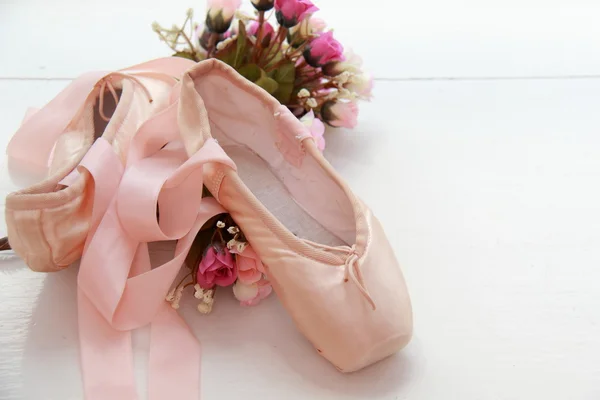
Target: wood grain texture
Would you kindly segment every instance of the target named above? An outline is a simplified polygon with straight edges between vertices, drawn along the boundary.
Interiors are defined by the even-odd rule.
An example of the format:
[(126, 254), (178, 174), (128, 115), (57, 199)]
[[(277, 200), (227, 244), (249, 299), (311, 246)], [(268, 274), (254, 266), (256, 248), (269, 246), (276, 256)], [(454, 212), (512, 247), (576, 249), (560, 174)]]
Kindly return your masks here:
[[(240, 308), (230, 293), (220, 292), (212, 316), (199, 316), (192, 298), (183, 302), (181, 312), (203, 344), (202, 390), (204, 399), (427, 400), (600, 400), (600, 168), (600, 79), (549, 79), (449, 81), (393, 81), (410, 76), (426, 77), (583, 75), (600, 73), (598, 26), (591, 23), (599, 14), (596, 2), (577, 0), (561, 8), (559, 1), (486, 1), (443, 4), (429, 0), (416, 5), (401, 2), (370, 9), (359, 3), (324, 0), (319, 4), (340, 37), (352, 42), (378, 77), (372, 102), (362, 105), (357, 129), (328, 131), (326, 156), (381, 219), (406, 275), (414, 306), (416, 336), (403, 352), (356, 374), (342, 375), (316, 354), (299, 333), (274, 296), (257, 308)], [(45, 1), (0, 1), (0, 146), (5, 147), (28, 106), (42, 106), (69, 82), (6, 78), (69, 78), (91, 68), (115, 68), (167, 53), (155, 40), (148, 26), (154, 18), (166, 23), (177, 20), (193, 2), (118, 2), (66, 1), (61, 9)], [(17, 258), (0, 259), (0, 399), (80, 400), (82, 396), (78, 358), (75, 295), (76, 269), (45, 275), (30, 272)], [(144, 391), (147, 331), (134, 335), (139, 388)], [(4, 168), (0, 173), (0, 197), (16, 188)], [(355, 29), (359, 16), (365, 16), (365, 30)], [(381, 23), (392, 14), (403, 23)], [(380, 30), (389, 34), (388, 39), (378, 38)], [(395, 53), (383, 53), (382, 48), (395, 48)], [(2, 218), (0, 233), (6, 233)], [(123, 40), (134, 45), (125, 49)]]

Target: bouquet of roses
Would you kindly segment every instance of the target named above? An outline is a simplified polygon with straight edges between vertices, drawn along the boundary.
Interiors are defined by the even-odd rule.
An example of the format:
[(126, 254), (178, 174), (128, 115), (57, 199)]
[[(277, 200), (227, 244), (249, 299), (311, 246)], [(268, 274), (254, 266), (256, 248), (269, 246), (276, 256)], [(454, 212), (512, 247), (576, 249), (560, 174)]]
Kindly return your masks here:
[[(367, 100), (371, 97), (372, 79), (369, 74), (362, 71), (362, 62), (360, 58), (348, 51), (344, 52), (343, 46), (334, 38), (332, 30), (327, 30), (325, 22), (313, 15), (319, 9), (309, 0), (252, 0), (255, 15), (248, 15), (239, 10), (242, 0), (208, 0), (208, 10), (204, 24), (194, 24), (192, 9), (188, 10), (187, 16), (182, 26), (174, 26), (168, 30), (155, 22), (152, 27), (161, 40), (168, 44), (175, 56), (184, 57), (197, 61), (209, 58), (217, 58), (230, 65), (246, 78), (267, 91), (287, 107), (310, 128), (321, 150), (325, 147), (323, 121), (331, 126), (352, 128), (356, 125), (358, 112), (357, 101), (361, 99)], [(274, 13), (277, 24), (269, 20)]]

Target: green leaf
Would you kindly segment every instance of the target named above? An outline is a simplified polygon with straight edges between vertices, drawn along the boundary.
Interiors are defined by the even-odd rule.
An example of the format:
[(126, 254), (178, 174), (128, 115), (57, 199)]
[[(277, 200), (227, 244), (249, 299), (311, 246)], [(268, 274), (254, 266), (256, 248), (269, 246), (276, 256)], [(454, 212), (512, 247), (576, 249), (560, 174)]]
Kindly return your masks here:
[(285, 63), (280, 66), (275, 70), (275, 75), (272, 77), (279, 83), (293, 83), (295, 79), (295, 72), (296, 72), (294, 63), (290, 62), (289, 63)]
[(278, 83), (274, 80), (265, 76), (256, 81), (255, 84), (261, 87), (266, 90), (269, 94), (271, 94), (275, 93), (278, 87)]
[(244, 23), (240, 19), (239, 24), (238, 33), (237, 37), (236, 50), (233, 66), (237, 69), (243, 63), (247, 45), (247, 37)]
[(272, 72), (271, 76), (278, 84), (278, 88), (273, 94), (281, 103), (285, 104), (289, 103), (292, 93), (294, 85), (295, 75), (295, 66), (293, 62), (288, 62), (283, 64), (273, 71)]
[(255, 64), (248, 64), (243, 66), (238, 69), (238, 72), (247, 79), (252, 82), (256, 82), (262, 75), (262, 70)]
[(216, 58), (231, 66), (235, 65), (234, 64), (236, 52), (234, 46), (228, 46), (227, 48), (217, 52), (215, 55), (215, 59)]
[(277, 82), (273, 79), (267, 76), (267, 75), (262, 69), (261, 71), (261, 75), (259, 79), (254, 82), (257, 85), (261, 87), (266, 90), (269, 94), (272, 94), (276, 92), (279, 86)]
[(277, 90), (273, 93), (273, 95), (280, 103), (285, 104), (289, 104), (289, 103), (294, 86), (293, 82), (291, 83), (283, 83), (279, 82)]

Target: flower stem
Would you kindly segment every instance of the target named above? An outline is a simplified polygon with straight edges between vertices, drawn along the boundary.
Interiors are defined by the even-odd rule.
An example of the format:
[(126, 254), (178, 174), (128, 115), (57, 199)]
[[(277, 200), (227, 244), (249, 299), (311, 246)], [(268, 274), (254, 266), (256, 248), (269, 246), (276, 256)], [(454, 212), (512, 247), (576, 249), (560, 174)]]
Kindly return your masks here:
[(273, 65), (265, 69), (265, 72), (269, 72), (288, 62), (288, 59), (284, 57), (279, 61)]
[(256, 40), (255, 45), (253, 51), (252, 58), (253, 62), (256, 62), (259, 53), (261, 48), (261, 43), (263, 38), (264, 12), (265, 11), (259, 11), (258, 20), (259, 25), (256, 36)]
[(187, 278), (193, 274), (191, 272), (189, 273), (183, 277), (179, 283), (177, 284), (176, 288), (178, 288), (185, 280)]
[(271, 43), (269, 50), (267, 53), (267, 57), (268, 57), (265, 63), (264, 62), (264, 67), (267, 67), (272, 60), (275, 59), (276, 56), (279, 51), (280, 50), (284, 40), (287, 33), (287, 28), (280, 26), (275, 41), (277, 44), (276, 50), (272, 52), (273, 47), (274, 43)]
[(312, 81), (315, 81), (324, 77), (323, 73), (320, 70), (319, 72), (312, 75), (301, 81), (297, 83), (295, 83), (295, 86), (300, 86)]
[(299, 65), (298, 64), (297, 69), (301, 69), (305, 67), (306, 65), (307, 67), (307, 64), (306, 59), (303, 58)]
[(308, 41), (305, 41), (305, 42), (298, 47), (299, 48), (294, 49), (291, 51), (286, 52), (286, 55), (291, 59), (297, 56), (299, 57), (301, 56), (304, 49), (308, 44)]
[(180, 30), (180, 34), (185, 40), (189, 46), (190, 47), (190, 51), (194, 56), (196, 55), (196, 51), (190, 39), (185, 32), (181, 31)]

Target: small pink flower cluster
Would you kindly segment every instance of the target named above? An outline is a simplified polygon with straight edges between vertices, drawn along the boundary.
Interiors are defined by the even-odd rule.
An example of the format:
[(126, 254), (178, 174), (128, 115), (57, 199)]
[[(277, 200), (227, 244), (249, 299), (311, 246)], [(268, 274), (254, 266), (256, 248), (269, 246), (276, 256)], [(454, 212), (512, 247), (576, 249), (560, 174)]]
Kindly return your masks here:
[(209, 290), (218, 286), (225, 287), (233, 285), (233, 293), (243, 306), (255, 305), (268, 296), (272, 291), (270, 283), (266, 278), (263, 264), (250, 246), (245, 246), (241, 252), (234, 248), (230, 250), (226, 247), (211, 245), (206, 251), (199, 265), (196, 276), (198, 284), (203, 290)]
[[(200, 234), (194, 244), (200, 255), (200, 258), (188, 257), (188, 265), (192, 271), (186, 277), (190, 277), (190, 282), (184, 283), (185, 279), (167, 295), (167, 299), (174, 308), (178, 308), (183, 290), (188, 286), (194, 286), (196, 298), (202, 300), (197, 309), (204, 314), (211, 312), (217, 287), (233, 287), (233, 293), (242, 306), (254, 306), (267, 297), (273, 291), (271, 285), (265, 274), (265, 269), (259, 257), (245, 240), (243, 234), (236, 225), (218, 220), (213, 228), (213, 233), (208, 244), (199, 240)], [(227, 216), (224, 221), (232, 222), (231, 218)]]
[[(362, 60), (344, 47), (327, 28), (325, 21), (313, 15), (320, 9), (309, 0), (251, 0), (256, 15), (248, 15), (239, 10), (242, 0), (208, 0), (208, 10), (204, 24), (193, 25), (190, 11), (183, 28), (165, 29), (156, 24), (155, 29), (159, 36), (176, 51), (175, 55), (199, 61), (208, 58), (217, 58), (229, 64), (244, 76), (267, 91), (285, 105), (309, 128), (321, 150), (325, 149), (325, 124), (334, 127), (355, 128), (358, 116), (358, 100), (370, 100), (374, 79), (362, 69)], [(189, 20), (192, 27), (191, 39), (185, 32), (185, 26)], [(273, 10), (277, 24), (268, 22), (269, 10)], [(187, 46), (183, 50), (178, 46), (183, 43)]]

